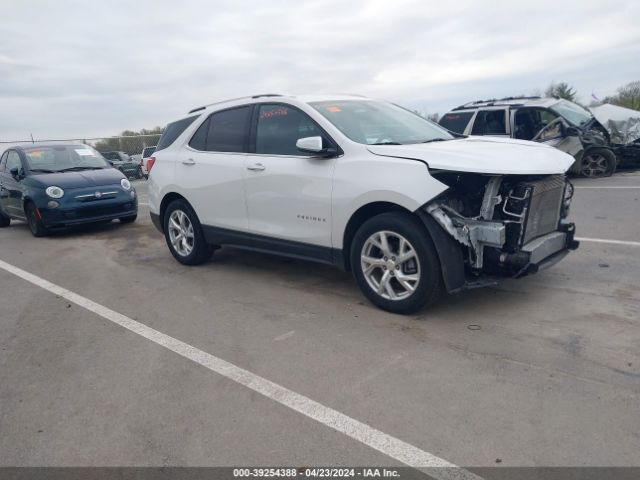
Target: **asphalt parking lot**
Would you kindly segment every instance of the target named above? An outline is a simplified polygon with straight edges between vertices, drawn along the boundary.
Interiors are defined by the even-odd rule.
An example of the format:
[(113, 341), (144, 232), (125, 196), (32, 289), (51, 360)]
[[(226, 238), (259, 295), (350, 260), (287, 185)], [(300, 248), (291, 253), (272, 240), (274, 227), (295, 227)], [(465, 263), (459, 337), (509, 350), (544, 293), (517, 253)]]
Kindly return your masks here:
[[(420, 315), (406, 317), (384, 313), (366, 302), (348, 273), (315, 264), (229, 249), (219, 250), (206, 266), (189, 268), (176, 263), (148, 217), (145, 182), (136, 182), (141, 203), (138, 221), (131, 225), (112, 224), (35, 239), (20, 222), (0, 231), (0, 260), (94, 302), (89, 308), (2, 269), (0, 275), (0, 465), (5, 466), (212, 466), (403, 465), (387, 440), (399, 439), (408, 454), (426, 454), (462, 466), (640, 466), (640, 172), (628, 172), (597, 180), (577, 180), (571, 216), (583, 241), (580, 248), (553, 268), (527, 278), (446, 298)], [(161, 333), (140, 336), (100, 314), (97, 304)], [(170, 337), (211, 356), (199, 363), (161, 345)], [(204, 364), (212, 358), (229, 362), (229, 375), (223, 375)], [(260, 376), (282, 388), (268, 397), (260, 393)], [(346, 435), (334, 427), (339, 418), (353, 420)], [(319, 413), (315, 416), (291, 408), (297, 401)], [(255, 376), (241, 381), (232, 377), (241, 369)]]

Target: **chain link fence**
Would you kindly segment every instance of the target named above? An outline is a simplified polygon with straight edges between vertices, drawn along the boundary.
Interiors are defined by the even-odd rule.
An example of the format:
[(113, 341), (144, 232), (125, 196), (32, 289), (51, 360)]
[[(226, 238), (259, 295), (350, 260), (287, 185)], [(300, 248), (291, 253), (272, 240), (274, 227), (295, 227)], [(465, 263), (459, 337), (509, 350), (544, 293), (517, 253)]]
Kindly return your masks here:
[(0, 142), (0, 150), (4, 150), (12, 145), (20, 143), (52, 143), (77, 142), (89, 145), (102, 153), (113, 151), (123, 152), (135, 159), (140, 159), (144, 148), (154, 146), (158, 143), (161, 133), (155, 133), (151, 134), (145, 134), (104, 137), (82, 138), (44, 139), (29, 139), (20, 141)]

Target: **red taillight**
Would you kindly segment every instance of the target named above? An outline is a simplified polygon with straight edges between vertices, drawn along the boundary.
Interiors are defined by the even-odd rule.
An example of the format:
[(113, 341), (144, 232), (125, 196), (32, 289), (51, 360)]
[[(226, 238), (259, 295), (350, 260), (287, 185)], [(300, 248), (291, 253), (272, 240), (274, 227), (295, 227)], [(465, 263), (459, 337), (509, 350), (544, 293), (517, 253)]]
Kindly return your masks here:
[(147, 172), (150, 173), (153, 166), (155, 162), (155, 157), (151, 156), (147, 161)]

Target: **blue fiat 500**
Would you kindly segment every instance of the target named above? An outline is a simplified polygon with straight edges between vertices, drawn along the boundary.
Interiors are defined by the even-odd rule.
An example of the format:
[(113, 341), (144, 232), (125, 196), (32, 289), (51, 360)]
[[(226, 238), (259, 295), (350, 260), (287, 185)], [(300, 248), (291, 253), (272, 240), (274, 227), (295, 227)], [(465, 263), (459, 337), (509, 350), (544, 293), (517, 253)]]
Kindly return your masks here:
[(0, 156), (0, 227), (7, 227), (12, 219), (26, 220), (34, 236), (43, 236), (52, 230), (80, 224), (101, 222), (119, 219), (123, 224), (136, 221), (138, 204), (137, 196), (134, 188), (124, 174), (111, 166), (95, 149), (83, 144), (29, 144), (10, 148)]

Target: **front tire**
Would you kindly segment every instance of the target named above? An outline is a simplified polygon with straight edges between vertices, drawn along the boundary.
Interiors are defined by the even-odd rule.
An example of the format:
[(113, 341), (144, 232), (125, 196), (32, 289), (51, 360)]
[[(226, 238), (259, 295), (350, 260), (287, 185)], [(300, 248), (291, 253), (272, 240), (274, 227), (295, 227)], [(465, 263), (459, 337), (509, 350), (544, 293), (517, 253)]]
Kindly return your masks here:
[(581, 161), (580, 171), (580, 175), (587, 178), (598, 178), (611, 176), (616, 171), (617, 162), (615, 154), (610, 150), (606, 148), (591, 148), (586, 152)]
[(190, 205), (184, 200), (174, 200), (168, 207), (164, 215), (163, 224), (166, 242), (174, 258), (181, 263), (187, 265), (199, 265), (209, 260), (213, 252), (213, 247), (207, 244), (203, 234), (201, 226), (197, 216)]
[(5, 216), (5, 214), (0, 211), (0, 228), (4, 228), (9, 226), (11, 221), (11, 218), (7, 216)]
[(34, 237), (41, 237), (46, 236), (48, 232), (42, 221), (41, 215), (36, 207), (33, 203), (29, 202), (25, 208), (25, 213), (27, 218), (27, 222), (32, 233)]
[(126, 217), (119, 218), (119, 221), (124, 224), (127, 224), (135, 222), (137, 218), (137, 214), (133, 215)]
[(441, 274), (439, 261), (433, 244), (425, 228), (418, 219), (409, 213), (399, 212), (379, 214), (365, 222), (359, 229), (353, 239), (350, 256), (353, 273), (360, 289), (371, 302), (380, 308), (394, 313), (407, 314), (413, 313), (435, 302), (441, 291)]

